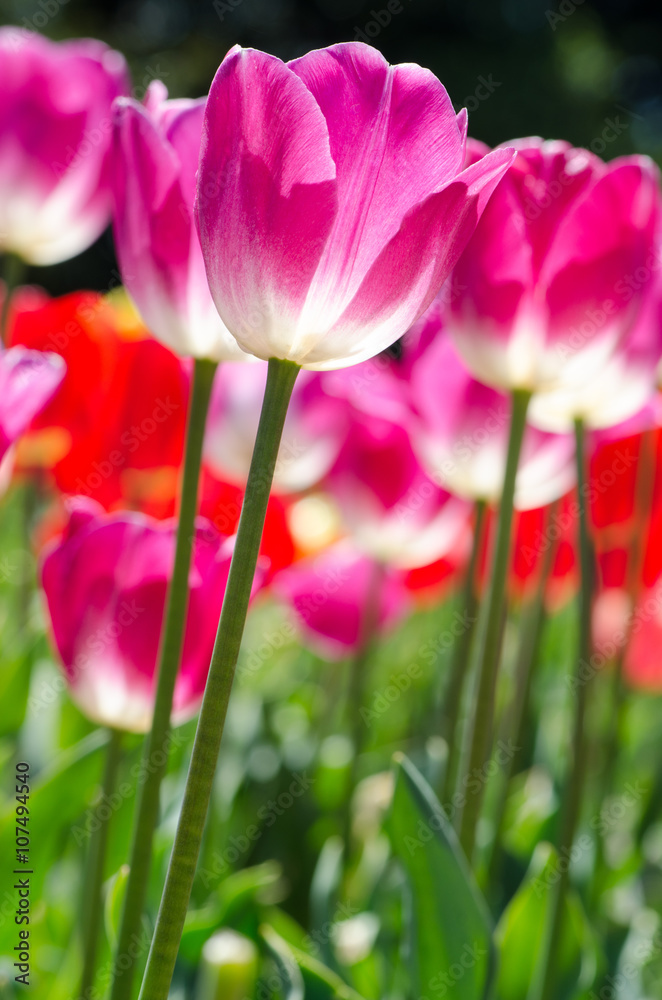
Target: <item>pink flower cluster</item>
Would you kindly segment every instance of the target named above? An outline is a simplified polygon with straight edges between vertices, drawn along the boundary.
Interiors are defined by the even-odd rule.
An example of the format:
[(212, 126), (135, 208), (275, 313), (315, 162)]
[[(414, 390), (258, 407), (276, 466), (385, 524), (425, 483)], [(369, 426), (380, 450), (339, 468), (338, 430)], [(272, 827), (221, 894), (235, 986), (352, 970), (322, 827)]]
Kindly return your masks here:
[[(259, 51), (234, 47), (224, 58), (205, 100), (169, 100), (161, 83), (152, 84), (143, 103), (131, 98), (123, 59), (96, 42), (54, 43), (0, 32), (4, 71), (0, 85), (0, 248), (42, 265), (67, 258), (88, 246), (111, 218), (125, 286), (151, 333), (178, 356), (219, 361), (205, 443), (206, 476), (240, 491), (245, 484), (270, 357), (300, 365), (274, 478), (294, 547), (290, 566), (263, 569), (275, 595), (291, 607), (302, 630), (326, 655), (341, 656), (361, 642), (371, 589), (378, 578), (377, 621), (381, 627), (398, 620), (411, 605), (415, 575), (431, 565), (455, 567), (466, 558), (474, 500), (498, 505), (502, 488), (513, 389), (533, 392), (514, 502), (519, 511), (539, 509), (566, 495), (574, 484), (572, 425), (576, 419), (615, 438), (651, 424), (662, 348), (659, 176), (649, 159), (633, 155), (608, 163), (565, 142), (523, 138), (490, 150), (467, 138), (467, 112), (456, 113), (441, 82), (417, 65), (389, 66), (376, 50), (359, 42), (331, 46), (287, 63)], [(173, 556), (173, 523), (76, 501), (64, 536), (49, 547), (42, 573), (55, 642), (74, 697), (95, 720), (136, 730), (148, 727), (161, 620)], [(194, 711), (201, 696), (229, 565), (235, 522), (220, 534), (207, 522), (197, 528), (184, 656), (174, 702), (175, 721)], [(61, 361), (12, 349), (0, 356), (0, 444), (5, 451), (64, 377)], [(136, 627), (122, 620), (136, 607)]]

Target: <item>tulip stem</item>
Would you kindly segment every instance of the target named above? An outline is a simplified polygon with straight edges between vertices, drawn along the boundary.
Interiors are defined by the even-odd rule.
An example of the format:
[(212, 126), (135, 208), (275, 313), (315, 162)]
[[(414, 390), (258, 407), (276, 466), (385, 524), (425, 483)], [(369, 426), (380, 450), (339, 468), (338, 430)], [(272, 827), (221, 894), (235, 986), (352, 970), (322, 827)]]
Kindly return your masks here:
[[(591, 659), (591, 613), (593, 578), (593, 556), (588, 524), (587, 481), (585, 453), (585, 431), (583, 419), (575, 418), (576, 459), (579, 512), (580, 597), (579, 643), (575, 681), (576, 698), (570, 763), (563, 802), (560, 830), (557, 844), (559, 855), (570, 856), (579, 819), (587, 765), (586, 713), (590, 680), (584, 673)], [(538, 976), (533, 983), (528, 1000), (550, 1000), (555, 994), (557, 963), (569, 877), (569, 865), (559, 866), (559, 878), (554, 888)]]
[(352, 816), (352, 799), (357, 781), (359, 760), (364, 748), (366, 731), (366, 726), (361, 711), (366, 692), (366, 682), (369, 678), (369, 670), (371, 659), (377, 644), (377, 632), (386, 572), (386, 567), (382, 562), (374, 561), (368, 582), (363, 619), (361, 623), (358, 645), (349, 665), (349, 681), (346, 701), (347, 715), (352, 721), (351, 728), (353, 755), (348, 776), (347, 795), (344, 806), (343, 827), (344, 856), (346, 864), (350, 856)]
[[(492, 563), (488, 595), (482, 606), (479, 627), (478, 688), (471, 733), (468, 774), (483, 772), (491, 750), (497, 675), (500, 660), (502, 621), (506, 606), (506, 591), (516, 477), (531, 391), (516, 388), (512, 394), (512, 412), (504, 482), (499, 510), (496, 541)], [(478, 790), (467, 797), (461, 820), (460, 841), (467, 858), (471, 864), (474, 849), (477, 823), (480, 815), (485, 783), (480, 781)]]
[(0, 342), (7, 347), (7, 339), (9, 320), (11, 301), (14, 293), (21, 281), (25, 272), (25, 266), (22, 260), (12, 253), (5, 254), (3, 274), (5, 288), (3, 292), (0, 307)]
[(140, 994), (140, 1000), (167, 1000), (200, 849), (234, 674), (246, 618), (277, 455), (289, 401), (299, 369), (293, 362), (270, 359), (262, 409), (230, 571), (193, 748), (180, 816), (150, 952)]
[[(80, 998), (86, 998), (91, 995), (94, 982), (95, 968), (102, 909), (102, 888), (106, 857), (110, 819), (106, 818), (93, 835), (89, 850), (87, 871), (85, 880), (84, 921), (84, 952), (80, 991)], [(102, 803), (110, 798), (114, 791), (121, 754), (122, 731), (111, 729), (106, 755), (102, 789)]]
[(441, 791), (441, 800), (444, 805), (450, 801), (455, 785), (459, 754), (457, 745), (459, 717), (462, 705), (462, 697), (469, 668), (469, 660), (478, 606), (478, 599), (476, 585), (476, 574), (483, 538), (486, 504), (485, 500), (477, 500), (475, 504), (475, 519), (471, 554), (465, 577), (462, 599), (462, 610), (465, 614), (467, 625), (458, 638), (454, 646), (449, 680), (443, 698), (441, 728), (441, 735), (445, 739), (448, 749), (448, 753)]
[(150, 870), (153, 834), (158, 820), (160, 786), (167, 767), (170, 724), (173, 696), (182, 650), (188, 602), (188, 583), (195, 526), (199, 475), (206, 418), (217, 363), (204, 359), (196, 359), (188, 415), (185, 456), (173, 573), (169, 588), (159, 653), (158, 676), (152, 727), (146, 739), (141, 767), (147, 777), (138, 792), (130, 857), (130, 868), (122, 910), (110, 1000), (131, 1000), (134, 969), (134, 945), (139, 936)]
[[(487, 871), (487, 884), (496, 888), (502, 857), (502, 837), (511, 779), (516, 772), (526, 740), (527, 718), (535, 670), (539, 656), (540, 646), (546, 618), (545, 593), (549, 577), (552, 571), (556, 547), (550, 542), (544, 552), (537, 588), (522, 611), (519, 624), (519, 644), (515, 666), (513, 698), (505, 719), (504, 736), (514, 742), (515, 753), (511, 756), (505, 767), (494, 816), (494, 836)], [(548, 532), (556, 514), (557, 504), (553, 503), (549, 509), (544, 526), (544, 533)]]

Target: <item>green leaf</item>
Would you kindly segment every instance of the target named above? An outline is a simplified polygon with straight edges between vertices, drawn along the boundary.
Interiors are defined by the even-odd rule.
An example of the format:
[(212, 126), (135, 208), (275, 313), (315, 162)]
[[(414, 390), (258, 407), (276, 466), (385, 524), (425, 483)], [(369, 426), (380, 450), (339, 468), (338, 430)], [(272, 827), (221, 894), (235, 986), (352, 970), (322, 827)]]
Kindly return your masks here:
[[(342, 838), (332, 835), (324, 844), (320, 853), (311, 884), (310, 899), (311, 922), (313, 927), (322, 927), (333, 922), (335, 905), (339, 886), (342, 878), (344, 849)], [(328, 963), (333, 963), (332, 947), (328, 936), (323, 936), (320, 946), (323, 960)]]
[[(283, 992), (286, 1000), (301, 1000), (305, 995), (305, 1000), (364, 1000), (334, 972), (317, 960), (284, 940), (268, 924), (260, 927), (260, 935), (277, 963), (280, 977), (283, 985)], [(299, 991), (299, 975), (304, 989), (304, 993), (288, 992), (288, 989)], [(293, 973), (293, 962), (298, 974)], [(278, 964), (277, 953), (283, 965)], [(286, 975), (291, 977), (286, 982)]]
[(128, 865), (123, 865), (109, 880), (104, 903), (104, 920), (107, 937), (111, 948), (115, 950), (117, 943), (123, 903), (130, 869)]
[[(520, 887), (502, 915), (495, 934), (500, 950), (500, 962), (497, 991), (500, 1000), (526, 1000), (539, 959), (553, 896), (553, 888), (559, 879), (558, 853), (550, 844), (542, 843), (536, 848), (528, 871)], [(574, 995), (578, 988), (587, 989), (595, 979), (598, 956), (593, 936), (576, 893), (569, 892), (566, 897), (563, 927), (556, 969), (557, 982), (555, 1000), (564, 1000)]]
[(260, 934), (276, 966), (276, 975), (280, 983), (279, 993), (287, 1000), (304, 1000), (305, 992), (303, 977), (289, 945), (269, 926), (265, 925), (260, 928)]
[(190, 910), (187, 914), (180, 946), (180, 954), (189, 962), (194, 965), (198, 963), (204, 943), (216, 929), (222, 926), (236, 926), (248, 909), (257, 911), (258, 897), (261, 891), (276, 884), (282, 875), (279, 863), (271, 861), (233, 873), (223, 880), (206, 905), (196, 910)]
[(438, 995), (451, 990), (454, 1000), (480, 1000), (487, 996), (494, 969), (495, 957), (489, 913), (457, 840), (456, 836), (432, 790), (418, 771), (403, 754), (395, 754), (394, 759), (396, 778), (393, 802), (388, 824), (394, 850), (406, 870), (412, 893), (410, 954), (413, 996)]

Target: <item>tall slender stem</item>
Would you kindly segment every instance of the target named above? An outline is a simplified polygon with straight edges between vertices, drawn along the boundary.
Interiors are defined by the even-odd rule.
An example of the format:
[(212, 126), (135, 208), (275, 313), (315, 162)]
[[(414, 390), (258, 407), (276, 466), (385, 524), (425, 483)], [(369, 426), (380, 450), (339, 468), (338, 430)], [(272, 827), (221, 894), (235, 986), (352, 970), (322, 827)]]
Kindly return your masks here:
[[(586, 712), (590, 680), (583, 675), (591, 656), (591, 609), (593, 585), (593, 557), (588, 524), (588, 489), (585, 453), (585, 430), (582, 418), (575, 418), (576, 459), (579, 508), (579, 545), (581, 580), (580, 591), (579, 645), (575, 683), (576, 696), (570, 766), (566, 784), (558, 843), (559, 856), (569, 857), (579, 820), (587, 763)], [(540, 964), (529, 994), (529, 1000), (550, 1000), (554, 995), (558, 952), (562, 929), (565, 902), (569, 881), (569, 867), (567, 863), (559, 867), (560, 878), (552, 890), (553, 894)]]
[[(93, 987), (102, 908), (101, 892), (105, 865), (110, 819), (103, 820), (99, 828), (92, 837), (89, 854), (89, 862), (85, 888), (84, 923), (84, 952), (80, 991), (80, 998), (90, 997)], [(109, 799), (114, 791), (121, 754), (122, 731), (111, 729), (107, 749), (102, 788), (102, 801)]]
[[(491, 750), (496, 684), (500, 658), (502, 621), (506, 605), (506, 589), (517, 470), (531, 392), (519, 389), (512, 392), (512, 413), (506, 466), (488, 594), (483, 606), (479, 628), (480, 647), (477, 697), (472, 725), (468, 772), (481, 771)], [(471, 862), (475, 843), (476, 829), (482, 806), (484, 783), (480, 782), (479, 790), (467, 797), (462, 816), (460, 830), (460, 841), (467, 857)]]
[[(519, 628), (520, 640), (515, 668), (514, 693), (504, 728), (505, 736), (512, 739), (515, 747), (520, 748), (524, 745), (525, 726), (532, 685), (545, 619), (545, 592), (556, 548), (550, 541), (543, 556), (539, 580), (535, 593), (522, 613)], [(495, 831), (488, 868), (488, 883), (495, 886), (501, 859), (501, 840), (511, 778), (515, 772), (515, 766), (519, 759), (519, 754), (511, 756), (506, 764), (499, 796), (495, 811), (494, 826)], [(544, 524), (547, 530), (554, 516), (557, 505), (553, 503)]]
[(199, 359), (195, 361), (188, 417), (185, 457), (173, 573), (170, 584), (160, 645), (157, 686), (152, 727), (145, 744), (142, 764), (147, 777), (138, 794), (130, 856), (130, 866), (118, 937), (110, 1000), (130, 1000), (133, 983), (135, 942), (139, 936), (151, 863), (153, 834), (158, 819), (160, 787), (167, 765), (170, 719), (174, 689), (181, 656), (188, 601), (188, 586), (197, 502), (199, 474), (206, 418), (216, 366), (212, 361)]
[(482, 544), (486, 505), (485, 500), (477, 500), (475, 504), (475, 516), (471, 554), (464, 582), (461, 612), (466, 616), (466, 627), (461, 633), (454, 646), (449, 681), (444, 695), (442, 707), (441, 734), (447, 743), (448, 753), (441, 791), (441, 800), (444, 805), (450, 800), (455, 785), (459, 754), (457, 744), (459, 719), (465, 682), (469, 669), (469, 659), (478, 607), (478, 600), (475, 577)]
[(8, 324), (12, 297), (23, 277), (25, 270), (25, 266), (22, 260), (16, 255), (9, 253), (4, 257), (4, 269), (3, 274), (5, 287), (0, 305), (0, 342), (6, 346), (7, 344)]
[(140, 996), (141, 1000), (167, 1000), (199, 853), (235, 669), (245, 623), (276, 459), (290, 397), (300, 367), (290, 362), (270, 359), (265, 394), (224, 601), (194, 743), (181, 812)]
[(344, 804), (343, 835), (345, 861), (349, 858), (351, 835), (351, 804), (358, 773), (358, 762), (364, 746), (365, 723), (360, 713), (365, 694), (369, 662), (375, 646), (386, 566), (379, 562), (374, 562), (371, 571), (366, 594), (365, 608), (361, 624), (358, 647), (349, 664), (349, 678), (347, 698), (347, 711), (352, 721), (351, 725), (353, 748), (353, 753), (348, 780), (347, 796)]
[[(631, 534), (629, 538), (626, 589), (634, 612), (643, 587), (643, 572), (646, 553), (646, 541), (649, 534), (655, 487), (655, 463), (657, 431), (648, 428), (642, 435), (635, 481), (635, 492)], [(613, 789), (615, 774), (625, 723), (628, 705), (628, 691), (623, 679), (625, 654), (630, 640), (634, 616), (630, 614), (626, 631), (626, 637), (613, 665), (609, 695), (608, 724), (607, 731), (601, 734), (601, 744), (605, 746), (600, 778), (598, 799), (599, 808)], [(594, 907), (597, 903), (600, 889), (600, 881), (604, 868), (604, 836), (598, 836), (589, 900)]]

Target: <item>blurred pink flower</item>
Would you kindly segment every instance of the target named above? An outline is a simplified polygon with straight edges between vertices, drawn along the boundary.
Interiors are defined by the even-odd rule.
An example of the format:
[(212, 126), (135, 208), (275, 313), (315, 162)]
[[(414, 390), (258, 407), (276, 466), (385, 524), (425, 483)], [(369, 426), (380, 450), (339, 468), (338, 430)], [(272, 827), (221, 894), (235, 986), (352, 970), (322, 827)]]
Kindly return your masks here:
[[(155, 673), (167, 588), (174, 560), (176, 525), (173, 521), (160, 522), (138, 512), (107, 515), (95, 501), (80, 497), (72, 501), (70, 521), (63, 537), (48, 547), (44, 555), (41, 574), (55, 643), (72, 697), (86, 715), (99, 724), (143, 733), (150, 728), (155, 690)], [(173, 723), (180, 724), (195, 713), (202, 698), (232, 555), (233, 540), (220, 536), (207, 520), (199, 517), (189, 582), (190, 593), (182, 661), (174, 692)]]
[(396, 624), (408, 611), (411, 601), (400, 574), (387, 568), (376, 566), (374, 561), (358, 552), (346, 540), (330, 547), (317, 556), (299, 561), (277, 575), (272, 584), (272, 591), (292, 608), (305, 641), (321, 655), (330, 659), (340, 659), (354, 652), (369, 638), (370, 618), (375, 613), (377, 631), (381, 632)]
[[(336, 458), (347, 430), (349, 419), (348, 408), (344, 402), (323, 392), (318, 373), (302, 372), (299, 376), (291, 398), (274, 474), (274, 491), (282, 493), (298, 492), (312, 487), (326, 474)], [(205, 434), (204, 456), (211, 470), (220, 478), (243, 485), (246, 481), (252, 456), (266, 380), (267, 366), (263, 364), (248, 365), (227, 363), (219, 368), (216, 374)]]
[[(449, 330), (470, 370), (482, 381), (502, 389), (525, 388), (536, 391), (561, 391), (568, 394), (566, 412), (547, 424), (557, 429), (571, 423), (574, 415), (590, 415), (589, 397), (581, 396), (605, 366), (614, 365), (614, 375), (604, 376), (610, 386), (620, 371), (624, 387), (629, 369), (624, 347), (661, 261), (656, 243), (660, 212), (657, 168), (646, 156), (623, 157), (606, 164), (587, 150), (574, 149), (566, 142), (529, 138), (516, 141), (517, 157), (489, 203), (454, 272), (449, 300)], [(623, 404), (600, 419), (618, 422), (631, 414)]]
[(662, 357), (662, 285), (659, 272), (656, 272), (639, 304), (638, 312), (632, 325), (616, 351), (584, 382), (537, 394), (532, 398), (529, 410), (529, 419), (538, 426), (550, 430), (570, 430), (573, 416), (581, 416), (588, 427), (595, 429), (605, 429), (607, 436), (625, 436), (639, 428), (659, 423), (659, 402), (656, 398), (660, 364)]
[(32, 419), (45, 405), (55, 392), (64, 377), (66, 366), (61, 357), (53, 353), (30, 350), (19, 347), (14, 347), (7, 350), (0, 350), (0, 461), (11, 444), (26, 430)]
[[(461, 497), (498, 503), (502, 492), (510, 422), (511, 402), (508, 396), (474, 379), (457, 352), (455, 345), (444, 329), (440, 306), (436, 302), (419, 322), (420, 331), (411, 331), (414, 337), (418, 336), (421, 346), (413, 362), (410, 384), (412, 405), (420, 418), (412, 426), (412, 440), (417, 454), (433, 479)], [(575, 483), (574, 438), (569, 434), (550, 434), (528, 426), (525, 433), (517, 474), (515, 505), (520, 510), (531, 509), (545, 505), (565, 494)]]
[(359, 367), (324, 375), (324, 384), (328, 392), (346, 398), (351, 420), (347, 436), (339, 455), (326, 480), (326, 487), (339, 506), (344, 524), (358, 548), (376, 560), (401, 568), (413, 568), (428, 564), (448, 554), (461, 540), (470, 517), (470, 508), (465, 501), (454, 497), (427, 474), (416, 457), (411, 442), (412, 416), (408, 401), (406, 381), (396, 376), (394, 366), (376, 369), (375, 360)]
[(114, 105), (113, 155), (114, 232), (123, 280), (146, 324), (156, 337), (178, 354), (222, 360), (231, 358), (249, 360), (223, 325), (211, 298), (193, 213), (205, 98), (166, 100), (167, 93), (162, 83), (155, 81), (148, 88), (145, 105), (126, 98), (119, 98)]
[(71, 258), (91, 245), (110, 221), (111, 201), (109, 159), (111, 128), (111, 105), (115, 97), (129, 92), (129, 80), (124, 58), (99, 41), (83, 39), (56, 43), (36, 34), (13, 27), (2, 27), (0, 35), (0, 252), (13, 252), (31, 264), (48, 265)]
[(197, 196), (198, 225), (211, 291), (222, 319), (244, 349), (262, 358), (281, 357), (315, 370), (353, 365), (379, 352), (404, 333), (434, 297), (468, 239), (490, 195), (512, 160), (512, 152), (500, 148), (464, 171), (466, 111), (456, 115), (444, 87), (431, 72), (413, 64), (390, 67), (376, 49), (352, 41), (312, 52), (287, 64), (260, 51), (235, 46), (225, 58), (212, 84), (205, 116)]

